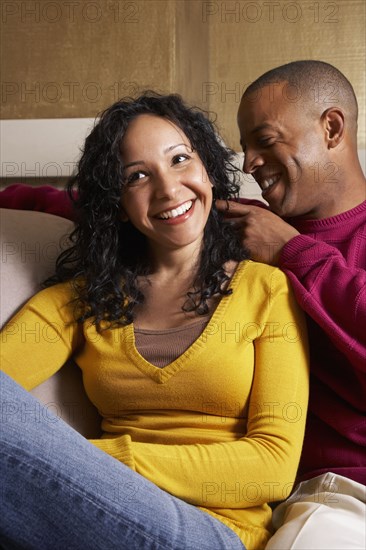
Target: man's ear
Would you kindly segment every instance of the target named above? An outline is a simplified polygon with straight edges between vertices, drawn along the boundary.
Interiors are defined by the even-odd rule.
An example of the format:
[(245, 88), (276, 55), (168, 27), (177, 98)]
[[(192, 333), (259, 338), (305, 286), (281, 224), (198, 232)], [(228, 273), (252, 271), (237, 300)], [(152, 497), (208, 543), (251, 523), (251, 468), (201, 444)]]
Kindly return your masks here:
[(345, 117), (344, 113), (340, 108), (336, 107), (331, 107), (323, 112), (322, 117), (323, 122), (326, 133), (326, 137), (329, 149), (334, 148), (343, 140), (345, 133)]

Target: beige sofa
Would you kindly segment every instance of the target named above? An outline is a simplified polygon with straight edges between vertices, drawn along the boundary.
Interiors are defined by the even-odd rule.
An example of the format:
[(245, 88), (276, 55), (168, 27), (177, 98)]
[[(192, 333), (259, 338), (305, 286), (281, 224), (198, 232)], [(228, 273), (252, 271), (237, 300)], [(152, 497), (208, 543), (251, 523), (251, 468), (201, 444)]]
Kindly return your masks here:
[[(73, 230), (73, 223), (63, 218), (46, 213), (22, 210), (0, 209), (1, 248), (0, 322), (2, 327), (22, 305), (34, 294), (39, 290), (41, 284), (54, 270), (55, 261), (61, 249), (67, 245), (68, 241), (67, 236)], [(30, 392), (46, 406), (48, 410), (56, 414), (87, 438), (97, 438), (100, 433), (100, 418), (98, 412), (88, 399), (84, 391), (80, 368), (70, 359), (54, 376)]]

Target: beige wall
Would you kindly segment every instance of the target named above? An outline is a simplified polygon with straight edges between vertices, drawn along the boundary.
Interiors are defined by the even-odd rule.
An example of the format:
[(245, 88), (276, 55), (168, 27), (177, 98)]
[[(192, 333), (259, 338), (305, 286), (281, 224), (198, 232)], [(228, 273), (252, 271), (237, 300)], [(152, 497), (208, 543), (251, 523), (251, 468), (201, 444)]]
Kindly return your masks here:
[(101, 110), (121, 96), (137, 93), (138, 89), (149, 87), (165, 92), (178, 91), (189, 100), (217, 113), (219, 126), (228, 144), (239, 150), (235, 118), (241, 92), (245, 86), (267, 69), (295, 59), (314, 58), (330, 62), (339, 68), (353, 82), (360, 105), (360, 147), (365, 149), (365, 0), (312, 1), (261, 1), (231, 0), (221, 1), (179, 0), (77, 0), (73, 1), (59, 0), (1, 0), (1, 70), (2, 88), (1, 115), (2, 119), (93, 117)]
[(144, 0), (122, 2), (118, 0), (76, 1), (57, 0), (11, 1), (2, 0), (2, 45), (1, 49), (2, 87), (6, 95), (2, 105), (2, 118), (43, 118), (94, 117), (96, 113), (124, 95), (134, 94), (139, 86), (160, 87), (170, 90), (173, 86), (174, 67), (175, 6), (173, 2)]
[[(297, 2), (272, 2), (272, 13), (269, 9), (270, 2), (238, 2), (244, 9), (245, 5), (253, 4), (253, 8), (247, 12), (242, 10), (234, 23), (234, 16), (225, 16), (223, 5), (220, 14), (210, 15), (209, 56), (210, 80), (216, 84), (210, 91), (214, 94), (208, 97), (209, 107), (219, 113), (219, 121), (225, 121), (224, 134), (233, 147), (238, 147), (237, 131), (233, 125), (226, 122), (235, 119), (241, 90), (265, 71), (287, 62), (300, 59), (319, 59), (333, 64), (344, 73), (354, 86), (360, 105), (360, 144), (365, 148), (365, 69), (366, 57), (365, 4), (364, 0), (339, 0), (335, 2), (315, 2), (311, 1)], [(253, 19), (259, 18), (257, 22), (248, 22), (248, 18)], [(230, 3), (221, 2), (228, 7)]]

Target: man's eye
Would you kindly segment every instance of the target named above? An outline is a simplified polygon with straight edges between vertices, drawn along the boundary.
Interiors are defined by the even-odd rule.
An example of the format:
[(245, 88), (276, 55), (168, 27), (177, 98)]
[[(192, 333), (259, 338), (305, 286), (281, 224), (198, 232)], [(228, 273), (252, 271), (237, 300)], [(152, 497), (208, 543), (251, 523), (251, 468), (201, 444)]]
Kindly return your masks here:
[(260, 146), (264, 146), (264, 147), (273, 145), (274, 141), (273, 137), (262, 137), (258, 139), (258, 142)]

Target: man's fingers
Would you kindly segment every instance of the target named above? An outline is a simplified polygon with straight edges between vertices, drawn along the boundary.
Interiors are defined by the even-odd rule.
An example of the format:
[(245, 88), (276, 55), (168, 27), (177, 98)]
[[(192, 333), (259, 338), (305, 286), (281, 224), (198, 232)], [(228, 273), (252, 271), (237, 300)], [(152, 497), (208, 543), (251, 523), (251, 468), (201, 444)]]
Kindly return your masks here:
[(239, 217), (235, 217), (234, 213), (233, 215), (226, 216), (227, 220), (227, 222), (234, 226), (242, 226), (245, 224), (245, 220), (243, 216)]
[(244, 208), (248, 206), (231, 200), (216, 199), (215, 204), (218, 210), (225, 212), (232, 211), (236, 208), (238, 207), (240, 208)]
[(243, 216), (249, 213), (256, 206), (245, 205), (237, 202), (226, 200), (216, 199), (215, 204), (218, 210), (224, 213), (226, 217), (233, 217)]

